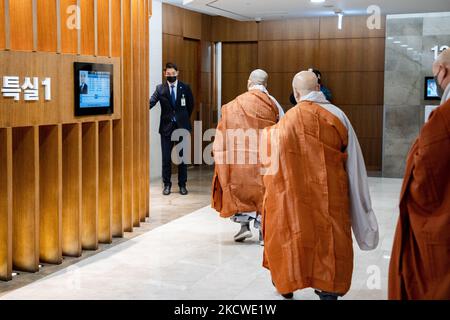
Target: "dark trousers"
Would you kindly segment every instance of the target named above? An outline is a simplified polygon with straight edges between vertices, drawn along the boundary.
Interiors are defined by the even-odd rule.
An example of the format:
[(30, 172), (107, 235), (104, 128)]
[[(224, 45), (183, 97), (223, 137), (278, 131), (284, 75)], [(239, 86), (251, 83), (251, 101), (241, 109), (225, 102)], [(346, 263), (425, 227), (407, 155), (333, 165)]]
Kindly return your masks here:
[[(171, 136), (161, 135), (162, 164), (162, 174), (164, 186), (171, 185), (172, 163), (171, 156), (172, 150), (177, 143), (179, 142), (175, 141), (171, 141)], [(178, 167), (178, 183), (179, 187), (185, 187), (187, 180), (187, 166), (183, 161)], [(183, 150), (180, 151), (180, 157), (183, 157)]]
[(334, 293), (324, 292), (326, 291), (315, 290), (315, 293), (319, 296), (320, 300), (338, 300), (339, 295)]

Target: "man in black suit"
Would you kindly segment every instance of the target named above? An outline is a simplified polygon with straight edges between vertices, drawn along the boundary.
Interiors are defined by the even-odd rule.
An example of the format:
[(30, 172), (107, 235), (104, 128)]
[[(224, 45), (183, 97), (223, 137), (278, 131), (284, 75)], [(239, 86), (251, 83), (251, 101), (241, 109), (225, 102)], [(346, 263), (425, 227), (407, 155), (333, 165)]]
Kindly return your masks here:
[[(171, 154), (176, 142), (171, 139), (172, 133), (177, 129), (181, 129), (192, 130), (190, 119), (194, 106), (194, 99), (190, 86), (177, 80), (178, 74), (178, 69), (176, 65), (172, 63), (167, 63), (164, 70), (166, 79), (165, 83), (158, 85), (150, 101), (150, 109), (154, 107), (159, 101), (161, 106), (161, 114), (159, 130), (161, 138), (162, 160), (162, 174), (164, 186), (163, 195), (169, 195), (171, 191)], [(189, 194), (186, 188), (187, 176), (187, 166), (183, 161), (178, 167), (178, 184), (182, 195)], [(183, 157), (182, 149), (179, 157)]]
[(80, 75), (80, 94), (88, 94), (88, 85), (86, 83), (86, 74), (85, 72), (81, 72)]

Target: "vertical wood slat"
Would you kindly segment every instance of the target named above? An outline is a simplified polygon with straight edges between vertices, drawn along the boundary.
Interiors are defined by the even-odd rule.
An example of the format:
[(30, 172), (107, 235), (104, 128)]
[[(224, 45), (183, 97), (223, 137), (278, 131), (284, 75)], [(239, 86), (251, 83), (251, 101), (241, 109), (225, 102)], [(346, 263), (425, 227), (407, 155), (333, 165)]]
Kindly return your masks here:
[(63, 125), (63, 159), (62, 163), (63, 171), (63, 198), (62, 221), (62, 245), (63, 255), (77, 257), (81, 256), (82, 252), (81, 232), (82, 228), (82, 137), (82, 126), (80, 122), (76, 124), (71, 124)]
[(55, 0), (38, 0), (37, 3), (37, 51), (53, 52), (57, 52), (57, 8)]
[(82, 152), (83, 156), (82, 171), (82, 247), (86, 250), (96, 250), (98, 247), (98, 191), (99, 173), (98, 162), (99, 158), (98, 131), (98, 122), (82, 123)]
[(109, 22), (110, 18), (109, 13), (109, 0), (97, 0), (97, 28), (98, 38), (97, 36), (98, 51), (97, 56), (109, 56)]
[(24, 51), (32, 51), (34, 46), (33, 39), (33, 0), (9, 0), (9, 10), (10, 32), (10, 42), (11, 50)]
[(122, 40), (123, 51), (122, 55), (123, 95), (122, 108), (123, 114), (124, 148), (124, 230), (130, 233), (133, 229), (133, 149), (133, 111), (132, 107), (133, 99), (132, 93), (133, 83), (133, 72), (132, 68), (133, 62), (132, 58), (131, 33), (131, 0), (122, 0), (122, 17), (123, 21)]
[(95, 29), (94, 4), (94, 0), (80, 0), (81, 16), (80, 45), (80, 54), (85, 55), (95, 55)]
[(62, 125), (53, 125), (51, 126), (41, 126), (39, 129), (39, 148), (40, 160), (39, 158), (40, 182), (40, 217), (39, 221), (40, 249), (40, 261), (48, 263), (59, 264), (62, 262), (62, 244), (61, 240), (62, 228)]
[(139, 166), (139, 187), (140, 191), (139, 198), (140, 218), (141, 222), (146, 222), (146, 211), (145, 204), (146, 200), (145, 191), (145, 174), (146, 176), (145, 167), (145, 158), (146, 140), (145, 135), (146, 117), (148, 114), (147, 104), (144, 99), (145, 97), (145, 52), (144, 37), (145, 39), (144, 30), (145, 32), (144, 23), (146, 14), (145, 13), (145, 0), (139, 0), (138, 3), (138, 26), (139, 34), (137, 41), (139, 60), (139, 101), (138, 107), (140, 112), (139, 135)]
[(98, 199), (99, 197), (98, 212), (98, 238), (100, 243), (112, 243), (112, 195), (113, 173), (112, 160), (113, 162), (113, 143), (112, 120), (99, 122), (99, 192)]
[(133, 98), (132, 109), (133, 107), (133, 227), (139, 227), (142, 219), (140, 204), (140, 195), (141, 191), (140, 186), (140, 127), (141, 120), (140, 109), (140, 66), (139, 43), (139, 0), (135, 1), (131, 1), (131, 29), (132, 27), (131, 36), (132, 34), (131, 44), (132, 48), (133, 88), (132, 94)]
[(39, 269), (39, 131), (38, 127), (22, 127), (13, 129), (13, 264), (15, 269), (28, 272), (37, 272)]
[(146, 145), (145, 160), (146, 171), (145, 180), (145, 208), (146, 216), (149, 217), (150, 215), (150, 209), (149, 205), (150, 196), (149, 192), (150, 186), (150, 124), (150, 114), (147, 108), (147, 103), (150, 97), (149, 78), (149, 19), (151, 12), (151, 8), (152, 2), (147, 0), (145, 2), (145, 18), (144, 22), (145, 30), (144, 34), (145, 34), (144, 40), (145, 56), (144, 66), (145, 74), (145, 100), (143, 106), (145, 105), (145, 109), (144, 118), (146, 122), (145, 132), (146, 138), (145, 147)]
[(12, 155), (12, 128), (0, 128), (0, 280), (8, 281), (12, 279), (12, 169), (13, 162)]
[(111, 0), (111, 39), (112, 57), (121, 57), (121, 39), (122, 35), (121, 16), (121, 4), (122, 0)]
[(61, 53), (71, 53), (76, 54), (78, 51), (78, 31), (75, 27), (75, 19), (76, 11), (73, 10), (77, 4), (77, 0), (60, 0), (60, 18), (61, 22), (60, 26), (61, 40)]
[(112, 237), (122, 237), (124, 229), (123, 226), (123, 217), (124, 213), (123, 196), (124, 189), (123, 186), (123, 180), (124, 172), (123, 161), (124, 157), (123, 150), (123, 129), (122, 120), (114, 120), (113, 123), (113, 170), (114, 174), (113, 181), (113, 201), (112, 224)]
[(2, 0), (4, 1), (0, 1), (0, 50), (2, 50), (6, 48), (6, 44), (5, 31), (6, 27), (5, 23), (5, 14), (6, 14), (4, 5), (6, 1)]

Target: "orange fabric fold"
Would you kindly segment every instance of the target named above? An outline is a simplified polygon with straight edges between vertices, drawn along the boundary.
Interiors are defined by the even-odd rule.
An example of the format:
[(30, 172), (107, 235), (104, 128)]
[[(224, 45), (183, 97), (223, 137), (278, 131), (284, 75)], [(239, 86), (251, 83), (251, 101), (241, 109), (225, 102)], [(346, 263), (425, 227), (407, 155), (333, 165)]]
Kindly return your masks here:
[[(279, 114), (278, 109), (268, 95), (258, 90), (250, 90), (222, 107), (222, 116), (217, 128), (217, 134), (221, 135), (223, 139), (216, 138), (213, 145), (214, 158), (216, 162), (212, 188), (212, 197), (211, 204), (213, 208), (219, 212), (221, 217), (227, 218), (239, 213), (256, 211), (261, 213), (264, 191), (262, 176), (260, 172), (261, 164), (259, 158), (259, 149), (260, 129), (276, 124)], [(242, 130), (239, 135), (239, 131), (234, 131), (238, 136), (228, 136), (227, 133), (237, 129)], [(239, 156), (244, 159), (243, 163), (238, 163)], [(250, 139), (257, 142), (251, 144)], [(226, 159), (234, 159), (234, 163)]]
[(263, 266), (270, 270), (274, 284), (279, 292), (284, 294), (308, 287), (339, 294), (344, 294), (350, 289), (353, 267), (353, 255), (349, 198), (348, 176), (346, 170), (348, 131), (337, 117), (319, 105), (311, 102), (303, 101), (287, 112), (284, 118), (276, 125), (265, 130), (269, 135), (272, 130), (277, 130), (279, 155), (279, 170), (272, 175), (264, 176), (265, 194), (263, 213), (263, 229), (265, 245)]
[(409, 153), (399, 206), (400, 213), (395, 235), (389, 270), (389, 284), (388, 297), (395, 300), (404, 299), (412, 300), (423, 299), (450, 299), (450, 100), (433, 112), (429, 120), (424, 126)]

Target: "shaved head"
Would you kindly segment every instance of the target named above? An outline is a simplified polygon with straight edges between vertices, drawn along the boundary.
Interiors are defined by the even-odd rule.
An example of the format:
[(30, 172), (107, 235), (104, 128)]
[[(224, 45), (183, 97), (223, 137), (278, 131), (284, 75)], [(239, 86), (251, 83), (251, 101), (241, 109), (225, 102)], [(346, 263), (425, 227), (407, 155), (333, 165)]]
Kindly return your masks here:
[(299, 102), (301, 97), (309, 94), (314, 91), (320, 91), (320, 86), (318, 82), (318, 79), (315, 73), (311, 71), (303, 71), (295, 75), (292, 85), (293, 85), (294, 96), (295, 96), (297, 102)]
[(446, 49), (448, 50), (445, 50), (440, 54), (436, 60), (433, 65), (433, 75), (437, 77), (437, 81), (441, 88), (445, 90), (446, 88), (450, 83), (450, 49)]
[(267, 72), (261, 69), (257, 69), (252, 72), (251, 73), (248, 80), (248, 87), (250, 88), (251, 86), (258, 85), (262, 85), (265, 87), (267, 86), (268, 76)]

